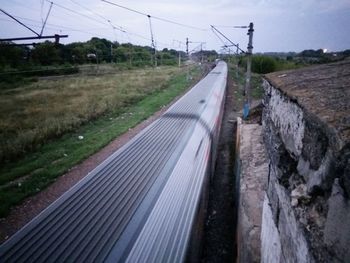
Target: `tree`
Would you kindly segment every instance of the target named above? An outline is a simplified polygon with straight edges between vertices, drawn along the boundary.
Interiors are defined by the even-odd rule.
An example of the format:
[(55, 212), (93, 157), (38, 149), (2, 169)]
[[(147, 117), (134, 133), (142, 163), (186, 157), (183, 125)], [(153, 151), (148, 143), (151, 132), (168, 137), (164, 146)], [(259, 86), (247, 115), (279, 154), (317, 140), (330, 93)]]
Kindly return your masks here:
[(14, 68), (18, 67), (27, 57), (27, 52), (28, 52), (25, 48), (21, 47), (18, 47), (10, 45), (12, 43), (1, 43), (0, 46), (0, 66), (2, 67), (6, 67), (4, 66), (8, 65)]
[(51, 42), (47, 41), (44, 42), (35, 46), (36, 47), (32, 50), (31, 55), (32, 59), (35, 63), (43, 65), (51, 65), (60, 63), (63, 61), (61, 55), (60, 56), (60, 51), (57, 45)]
[(271, 57), (258, 55), (259, 56), (253, 56), (252, 61), (252, 71), (256, 73), (263, 74), (269, 73), (275, 71), (277, 67), (277, 63), (275, 59)]

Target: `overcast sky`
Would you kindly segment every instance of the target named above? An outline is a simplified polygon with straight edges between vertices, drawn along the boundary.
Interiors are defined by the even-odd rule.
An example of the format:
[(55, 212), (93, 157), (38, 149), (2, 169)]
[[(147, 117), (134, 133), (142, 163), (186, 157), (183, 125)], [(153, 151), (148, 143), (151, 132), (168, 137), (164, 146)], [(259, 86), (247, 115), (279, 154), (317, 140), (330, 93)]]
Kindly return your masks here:
[[(191, 41), (196, 43), (190, 43), (190, 50), (198, 48), (201, 42), (205, 42), (204, 48), (219, 50), (223, 44), (210, 28), (210, 25), (214, 25), (235, 43), (239, 44), (245, 51), (248, 39), (246, 29), (236, 29), (231, 26), (247, 25), (253, 21), (255, 30), (253, 42), (254, 48), (253, 52), (287, 51), (294, 51), (299, 52), (305, 49), (316, 49), (325, 48), (331, 51), (350, 49), (350, 0), (201, 0), (107, 0), (117, 4), (137, 10), (143, 13), (191, 26), (199, 29), (172, 24), (155, 19), (151, 20), (155, 39), (158, 49), (171, 48), (185, 50), (185, 46), (177, 41), (185, 42), (186, 36)], [(62, 39), (60, 43), (67, 43), (87, 40), (94, 36), (124, 43), (128, 42), (141, 45), (150, 45), (151, 41), (149, 23), (147, 16), (134, 13), (99, 0), (53, 0), (53, 6), (43, 35), (62, 34), (69, 34), (68, 39)], [(12, 15), (39, 33), (42, 25), (51, 3), (45, 0), (0, 0), (0, 8)], [(0, 38), (35, 36), (32, 32), (20, 25), (4, 14), (0, 12)], [(125, 32), (118, 30), (120, 26)]]

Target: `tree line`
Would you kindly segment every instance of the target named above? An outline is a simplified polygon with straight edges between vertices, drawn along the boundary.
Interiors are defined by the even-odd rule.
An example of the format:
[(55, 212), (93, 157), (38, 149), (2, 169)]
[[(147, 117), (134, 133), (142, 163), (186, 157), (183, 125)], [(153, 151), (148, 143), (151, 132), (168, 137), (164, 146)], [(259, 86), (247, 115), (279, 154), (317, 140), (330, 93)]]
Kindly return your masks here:
[(12, 43), (0, 43), (0, 71), (8, 71), (12, 69), (26, 69), (38, 66), (48, 66), (68, 64), (71, 65), (79, 65), (89, 63), (128, 63), (133, 66), (144, 65), (150, 65), (157, 59), (158, 64), (176, 64), (180, 52), (183, 59), (185, 56), (185, 52), (179, 51), (172, 49), (164, 49), (155, 53), (151, 47), (134, 45), (129, 43), (121, 44), (117, 42), (113, 42), (102, 38), (93, 37), (89, 41), (83, 42), (78, 42), (67, 44), (58, 44), (47, 41), (30, 47), (26, 46), (17, 46)]

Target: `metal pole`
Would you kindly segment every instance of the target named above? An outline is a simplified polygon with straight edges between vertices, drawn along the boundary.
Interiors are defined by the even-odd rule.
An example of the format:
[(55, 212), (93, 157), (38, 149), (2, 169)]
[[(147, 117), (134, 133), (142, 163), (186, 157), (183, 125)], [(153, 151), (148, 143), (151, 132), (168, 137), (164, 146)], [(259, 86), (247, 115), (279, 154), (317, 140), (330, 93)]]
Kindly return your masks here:
[(40, 35), (41, 36), (43, 32), (45, 26), (50, 13), (52, 8), (53, 2), (51, 2), (49, 10), (46, 17), (45, 22), (44, 22), (41, 30)]
[(228, 57), (228, 61), (230, 64), (231, 60), (231, 55), (230, 51), (231, 51), (229, 47), (228, 52), (229, 56)]
[(188, 47), (189, 43), (188, 38), (186, 38), (186, 51), (188, 57), (189, 55)]
[(14, 20), (18, 23), (20, 24), (35, 34), (39, 37), (40, 37), (40, 34), (39, 34), (32, 29), (27, 26), (23, 23), (8, 13), (2, 9), (0, 9), (0, 11), (4, 13), (4, 14), (8, 16)]
[(178, 57), (178, 65), (180, 69), (181, 66), (181, 52), (178, 52), (179, 56)]
[(248, 117), (250, 108), (251, 98), (251, 87), (250, 83), (251, 79), (251, 64), (253, 45), (253, 34), (254, 30), (253, 27), (253, 23), (250, 23), (249, 26), (248, 33), (249, 39), (247, 55), (247, 66), (245, 92), (245, 103), (243, 111), (243, 117), (246, 118)]
[(203, 53), (202, 44), (204, 43), (201, 43), (201, 64), (203, 64)]
[(147, 16), (149, 20), (149, 22), (151, 37), (151, 42), (152, 40), (151, 44), (154, 49), (154, 66), (157, 67), (157, 56), (156, 45), (154, 40), (154, 36), (152, 28), (151, 17), (152, 16), (148, 15)]
[(239, 44), (237, 44), (236, 55), (236, 78), (238, 81), (239, 67)]
[[(186, 38), (186, 49), (187, 57), (188, 61), (190, 59), (189, 54), (189, 49), (188, 51), (189, 43), (188, 38)], [(189, 64), (187, 64), (187, 80), (191, 79), (190, 78), (189, 65)]]

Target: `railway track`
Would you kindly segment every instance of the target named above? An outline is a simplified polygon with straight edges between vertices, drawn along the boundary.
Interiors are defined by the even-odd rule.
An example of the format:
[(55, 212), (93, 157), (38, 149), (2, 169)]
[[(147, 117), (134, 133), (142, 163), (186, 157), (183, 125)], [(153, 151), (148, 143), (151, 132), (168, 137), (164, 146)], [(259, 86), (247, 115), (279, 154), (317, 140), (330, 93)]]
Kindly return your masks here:
[(76, 185), (19, 231), (0, 247), (0, 262), (177, 262), (183, 262), (188, 256), (203, 194), (205, 194), (205, 186), (214, 165), (216, 147), (222, 116), (227, 74), (227, 64), (220, 62), (213, 70), (170, 108), (156, 121), (144, 130), (95, 169)]

